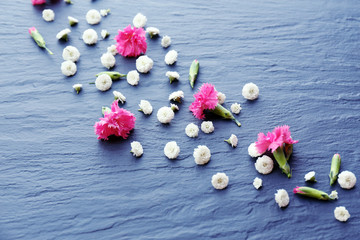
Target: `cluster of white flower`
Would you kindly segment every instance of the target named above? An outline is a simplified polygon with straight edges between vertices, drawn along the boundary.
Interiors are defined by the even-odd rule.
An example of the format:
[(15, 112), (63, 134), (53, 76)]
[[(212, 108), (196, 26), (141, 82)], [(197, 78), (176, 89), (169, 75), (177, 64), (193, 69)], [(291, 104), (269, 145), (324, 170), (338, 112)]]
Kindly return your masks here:
[(107, 38), (110, 34), (109, 33), (106, 29), (104, 29), (101, 31), (101, 35), (103, 39)]
[(224, 103), (226, 99), (226, 95), (224, 93), (220, 92), (219, 91), (217, 95), (218, 99), (218, 103), (221, 104), (223, 104)]
[(101, 16), (105, 17), (109, 14), (111, 10), (109, 9), (101, 9), (100, 12)]
[(137, 70), (141, 73), (147, 73), (152, 69), (153, 65), (153, 60), (147, 56), (145, 54), (144, 56), (140, 56), (136, 61), (136, 66)]
[(171, 84), (173, 81), (174, 81), (179, 79), (180, 77), (179, 73), (174, 71), (168, 71), (167, 70), (166, 75), (169, 79)]
[(230, 138), (228, 140), (224, 140), (227, 142), (233, 147), (235, 147), (233, 148), (237, 147), (238, 141), (238, 139), (236, 135), (232, 134), (231, 134)]
[(253, 182), (253, 186), (257, 189), (260, 189), (258, 188), (262, 187), (262, 179), (261, 179), (257, 177), (256, 177)]
[(199, 128), (198, 126), (193, 123), (191, 123), (187, 125), (185, 129), (185, 132), (188, 137), (194, 138), (198, 136)]
[(73, 17), (69, 16), (68, 17), (69, 25), (72, 26), (76, 25), (79, 21), (77, 21), (79, 20)]
[(341, 187), (345, 189), (350, 189), (354, 187), (356, 183), (356, 177), (353, 172), (347, 171), (342, 171), (338, 176), (338, 182)]
[(116, 62), (116, 60), (112, 53), (106, 52), (108, 53), (104, 53), (101, 57), (101, 59), (100, 59), (103, 66), (109, 69), (113, 67), (114, 67), (114, 66)]
[(164, 106), (159, 109), (157, 113), (157, 117), (158, 121), (164, 124), (170, 123), (174, 117), (174, 111), (169, 107)]
[(239, 114), (242, 109), (240, 104), (236, 103), (232, 104), (230, 108), (232, 112), (232, 113), (237, 114)]
[(211, 152), (209, 148), (207, 146), (203, 145), (199, 145), (198, 147), (194, 149), (193, 155), (195, 163), (199, 165), (203, 165), (209, 162), (211, 157)]
[(153, 27), (150, 27), (146, 28), (146, 31), (150, 36), (152, 38), (159, 35), (160, 34), (160, 30), (157, 28)]
[(126, 99), (126, 98), (121, 92), (117, 91), (113, 91), (114, 99), (119, 101), (123, 104), (125, 103)]
[(98, 76), (95, 82), (96, 88), (100, 90), (101, 91), (106, 91), (110, 89), (112, 85), (112, 80), (110, 76), (106, 74), (102, 74)]
[(224, 173), (218, 173), (214, 175), (213, 174), (211, 182), (214, 188), (220, 190), (226, 188), (228, 185), (229, 180), (228, 176)]
[(145, 26), (147, 22), (147, 17), (140, 13), (138, 13), (133, 19), (133, 25), (137, 28), (141, 28)]
[(88, 11), (86, 15), (86, 22), (87, 20), (88, 24), (93, 25), (100, 23), (101, 19), (101, 14), (99, 13), (100, 12), (94, 9), (92, 9)]
[(153, 108), (149, 101), (145, 100), (141, 100), (139, 105), (140, 109), (139, 110), (143, 112), (146, 115), (150, 115), (152, 113), (153, 109)]
[(117, 53), (118, 55), (118, 52), (116, 48), (116, 45), (112, 45), (107, 48), (107, 52), (111, 53), (114, 57)]
[(68, 39), (68, 34), (72, 31), (68, 28), (61, 30), (56, 36), (56, 37), (58, 40), (62, 40), (67, 41)]
[(66, 76), (72, 76), (77, 72), (77, 68), (76, 64), (73, 61), (68, 60), (64, 61), (61, 65), (61, 69), (62, 73)]
[(74, 89), (77, 93), (78, 95), (79, 93), (80, 92), (82, 88), (82, 84), (74, 84), (73, 87)]
[(131, 85), (133, 86), (138, 85), (139, 79), (140, 81), (140, 76), (138, 72), (135, 70), (131, 70), (133, 71), (129, 71), (127, 75), (127, 82)]
[(166, 48), (170, 46), (171, 44), (171, 38), (169, 36), (165, 35), (165, 37), (164, 35), (161, 41), (161, 43), (162, 47)]
[(201, 124), (201, 130), (205, 133), (212, 133), (214, 130), (214, 126), (212, 122), (213, 121), (203, 121)]
[(42, 16), (44, 20), (48, 22), (53, 21), (54, 21), (55, 15), (54, 11), (50, 9), (44, 9), (42, 13)]
[(77, 62), (80, 57), (80, 53), (78, 49), (76, 47), (72, 46), (68, 46), (63, 49), (63, 51), (62, 56), (65, 61), (68, 60), (72, 61), (73, 62)]
[(336, 207), (334, 211), (334, 215), (337, 220), (342, 222), (346, 222), (350, 217), (350, 215), (347, 209), (343, 206), (338, 206), (340, 207)]
[(286, 207), (289, 203), (289, 196), (286, 190), (284, 189), (280, 189), (276, 191), (278, 192), (276, 193), (275, 194), (275, 200), (278, 205), (281, 209), (281, 207)]
[(253, 83), (248, 83), (243, 86), (242, 93), (243, 97), (249, 100), (254, 100), (258, 98), (259, 94), (259, 88)]
[(177, 51), (173, 50), (170, 50), (165, 56), (165, 63), (169, 65), (170, 65), (174, 64), (177, 60), (178, 55)]
[(132, 141), (134, 142), (131, 142), (131, 151), (129, 152), (134, 153), (132, 154), (136, 157), (139, 157), (143, 155), (143, 148), (140, 142), (136, 141)]
[(263, 156), (258, 158), (255, 164), (255, 167), (258, 172), (262, 174), (268, 174), (272, 172), (274, 163), (273, 164), (273, 160), (269, 157), (265, 155)]
[(170, 159), (176, 159), (178, 156), (180, 152), (180, 148), (175, 141), (171, 141), (166, 144), (164, 148), (164, 152), (165, 156), (169, 158)]
[(315, 178), (315, 173), (316, 175), (315, 171), (310, 171), (312, 172), (308, 172), (304, 177), (305, 181), (316, 181)]
[(262, 154), (259, 153), (256, 147), (255, 143), (251, 143), (248, 148), (248, 154), (252, 157), (254, 158), (257, 157), (261, 156)]
[(97, 43), (98, 37), (98, 36), (95, 30), (91, 29), (88, 29), (83, 32), (82, 38), (85, 44), (92, 45)]
[(169, 97), (170, 102), (171, 100), (174, 101), (181, 103), (181, 99), (184, 98), (184, 92), (180, 90), (181, 91), (176, 91), (170, 94)]

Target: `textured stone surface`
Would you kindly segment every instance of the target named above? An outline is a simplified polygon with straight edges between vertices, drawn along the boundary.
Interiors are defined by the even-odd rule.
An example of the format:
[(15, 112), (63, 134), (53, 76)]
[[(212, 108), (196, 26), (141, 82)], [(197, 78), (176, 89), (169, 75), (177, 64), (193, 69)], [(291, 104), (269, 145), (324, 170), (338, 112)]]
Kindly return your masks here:
[[(289, 239), (357, 239), (359, 233), (360, 195), (358, 189), (343, 190), (337, 185), (330, 188), (328, 177), (332, 154), (339, 152), (343, 160), (341, 169), (353, 171), (360, 179), (359, 163), (360, 83), (359, 42), (360, 14), (358, 1), (302, 1), (280, 2), (267, 0), (259, 1), (147, 1), (73, 0), (75, 5), (67, 5), (61, 1), (34, 7), (29, 0), (7, 1), (0, 18), (1, 47), (0, 118), (1, 127), (0, 202), (0, 239)], [(162, 36), (166, 34), (172, 37), (173, 44), (166, 50), (160, 46), (161, 38), (148, 40), (148, 54), (154, 61), (154, 67), (148, 75), (141, 74), (139, 86), (132, 87), (124, 80), (116, 81), (109, 92), (101, 92), (87, 83), (95, 81), (94, 74), (105, 70), (100, 63), (100, 57), (112, 43), (118, 29), (125, 28), (139, 11), (148, 17), (147, 25), (159, 28)], [(188, 110), (194, 91), (189, 86), (187, 78), (189, 65), (196, 57), (200, 63), (200, 73), (196, 88), (206, 81), (212, 83), (227, 96), (225, 106), (230, 107), (233, 102), (240, 102), (243, 109), (238, 117), (243, 125), (240, 129), (232, 122), (214, 119), (215, 132), (208, 135), (200, 132), (198, 139), (187, 138), (184, 128), (190, 122), (201, 124)], [(255, 140), (259, 131), (271, 131), (276, 125), (290, 124), (293, 138), (299, 140), (290, 163), (293, 169), (293, 177), (289, 179), (276, 167), (270, 175), (262, 176), (255, 171), (254, 160), (247, 155), (247, 146)], [(101, 115), (101, 107), (110, 105), (113, 99), (112, 90), (118, 90), (128, 98), (124, 108), (135, 113), (137, 120), (135, 129), (127, 140), (104, 142), (97, 140), (92, 127)], [(292, 192), (293, 187), (305, 185), (303, 175), (312, 170), (316, 171), (318, 182), (310, 186), (329, 192), (335, 189), (339, 192), (339, 201), (323, 202), (296, 196)], [(184, 90), (185, 98), (171, 125), (165, 126), (156, 121), (156, 112), (160, 107), (168, 105), (168, 95), (175, 90)], [(62, 49), (68, 45), (76, 46), (81, 52), (77, 75), (69, 78), (63, 76), (60, 70)], [(107, 29), (111, 34), (109, 39), (100, 41), (94, 46), (86, 46), (81, 39), (82, 31), (92, 27), (100, 34), (101, 29)], [(212, 151), (212, 159), (206, 166), (196, 166), (191, 155), (195, 146), (206, 144)], [(111, 8), (111, 14), (98, 25), (90, 26), (85, 21), (85, 13), (92, 8), (97, 9)], [(31, 26), (36, 26), (55, 55), (51, 56), (36, 46), (26, 31)], [(248, 82), (255, 82), (260, 88), (260, 98), (252, 103), (241, 97), (241, 87)], [(77, 17), (80, 23), (72, 29), (68, 43), (58, 42), (55, 37), (58, 31), (68, 27), (67, 16)], [(229, 187), (221, 192), (211, 186), (211, 176), (217, 172), (225, 172), (230, 178)], [(181, 151), (178, 160), (167, 160), (162, 151), (167, 141), (178, 141)], [(281, 188), (287, 189), (290, 196), (290, 206), (280, 210), (274, 200), (274, 193)], [(126, 73), (135, 68), (135, 59), (116, 56), (116, 71)], [(352, 216), (346, 224), (335, 220), (333, 210), (338, 206), (345, 206)], [(153, 115), (145, 116), (136, 110), (141, 99), (149, 100), (155, 109)], [(137, 159), (130, 154), (130, 141), (141, 141), (144, 148), (144, 156)], [(164, 56), (171, 48), (179, 52), (178, 62), (172, 67), (164, 64)], [(41, 12), (45, 7), (55, 10), (55, 21), (48, 23), (42, 19)], [(170, 85), (164, 73), (169, 70), (181, 73), (180, 82)], [(239, 145), (234, 150), (224, 141), (233, 133), (239, 137)], [(263, 187), (258, 191), (251, 185), (255, 177), (263, 178)], [(83, 91), (78, 95), (71, 89), (74, 83), (83, 83)]]

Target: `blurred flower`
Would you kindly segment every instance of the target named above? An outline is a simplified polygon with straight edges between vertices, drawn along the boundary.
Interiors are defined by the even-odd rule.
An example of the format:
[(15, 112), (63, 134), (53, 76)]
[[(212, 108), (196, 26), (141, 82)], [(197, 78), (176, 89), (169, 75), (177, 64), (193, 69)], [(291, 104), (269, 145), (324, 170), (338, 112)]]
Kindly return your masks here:
[(74, 18), (75, 17), (68, 16), (69, 24), (71, 26), (73, 26), (77, 24), (78, 23), (78, 19)]
[(143, 28), (146, 24), (147, 20), (146, 16), (142, 15), (144, 14), (138, 13), (133, 19), (133, 25), (137, 28)]
[(82, 88), (82, 84), (74, 84), (73, 87), (74, 89), (77, 93), (78, 95), (79, 93), (80, 92)]
[(116, 48), (116, 45), (112, 45), (107, 48), (107, 52), (109, 52), (113, 55), (116, 56), (114, 55), (118, 54), (118, 52)]
[(226, 99), (226, 95), (224, 93), (220, 92), (219, 91), (217, 95), (218, 99), (218, 103), (221, 104), (223, 104), (224, 103)]
[(146, 31), (150, 36), (150, 38), (152, 38), (159, 35), (160, 33), (159, 29), (154, 27), (149, 27), (145, 29), (147, 30)]
[(95, 10), (96, 9), (92, 9), (88, 11), (86, 15), (86, 22), (87, 20), (88, 24), (93, 25), (100, 23), (101, 19), (101, 15), (100, 15), (99, 11)]
[(68, 28), (62, 30), (58, 33), (57, 33), (56, 37), (59, 41), (60, 40), (68, 41), (68, 34), (72, 31)]
[(31, 0), (33, 5), (40, 5), (46, 3), (46, 0)]
[(44, 9), (42, 12), (42, 16), (44, 20), (48, 22), (53, 21), (54, 21), (55, 15), (54, 11), (50, 9)]
[(111, 10), (109, 9), (101, 9), (100, 12), (101, 16), (105, 17), (106, 16), (110, 13)]
[(101, 35), (103, 39), (107, 38), (110, 34), (109, 33), (106, 29), (104, 29), (101, 31)]

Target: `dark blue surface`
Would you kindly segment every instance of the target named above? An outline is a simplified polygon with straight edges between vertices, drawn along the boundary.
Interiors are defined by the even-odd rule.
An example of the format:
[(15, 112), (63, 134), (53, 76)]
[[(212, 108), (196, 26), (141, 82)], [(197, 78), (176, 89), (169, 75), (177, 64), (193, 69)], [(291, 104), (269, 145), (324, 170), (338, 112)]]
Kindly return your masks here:
[[(360, 147), (358, 143), (360, 116), (360, 6), (359, 1), (236, 1), (147, 1), (73, 0), (75, 5), (67, 5), (61, 1), (33, 7), (29, 0), (5, 0), (0, 18), (1, 102), (0, 207), (0, 239), (281, 239), (357, 239), (360, 232), (360, 195), (357, 187), (351, 190), (343, 190), (337, 185), (330, 188), (328, 177), (332, 154), (339, 152), (343, 158), (341, 170), (350, 170), (359, 178)], [(154, 67), (149, 74), (140, 76), (140, 84), (133, 88), (124, 79), (114, 83), (110, 92), (101, 92), (86, 83), (95, 81), (94, 75), (104, 69), (99, 61), (119, 29), (125, 28), (139, 11), (148, 17), (147, 26), (159, 27), (161, 34), (172, 36), (172, 45), (166, 50), (160, 46), (161, 38), (148, 40), (148, 56), (154, 60)], [(238, 118), (244, 124), (240, 129), (232, 122), (214, 119), (215, 132), (208, 135), (200, 133), (197, 139), (188, 138), (183, 131), (189, 122), (201, 123), (188, 110), (194, 91), (190, 87), (187, 79), (189, 66), (196, 57), (202, 68), (195, 88), (206, 82), (214, 84), (218, 90), (226, 94), (226, 107), (237, 101), (244, 107)], [(298, 140), (290, 164), (293, 169), (293, 177), (289, 179), (276, 167), (270, 175), (261, 175), (256, 172), (253, 160), (247, 154), (247, 146), (256, 139), (258, 131), (269, 131), (281, 124), (290, 124), (293, 138)], [(112, 90), (118, 90), (128, 98), (124, 107), (136, 114), (137, 120), (135, 129), (127, 140), (103, 142), (96, 139), (93, 126), (100, 116), (102, 106), (109, 106), (113, 99)], [(329, 192), (335, 189), (339, 192), (339, 201), (325, 202), (294, 196), (291, 189), (305, 184), (303, 176), (311, 170), (316, 171), (318, 182), (310, 186)], [(160, 107), (168, 105), (168, 94), (176, 90), (184, 90), (185, 99), (171, 124), (165, 127), (156, 120), (156, 112)], [(67, 45), (75, 45), (81, 52), (77, 75), (68, 78), (61, 75), (62, 50)], [(109, 39), (100, 41), (94, 46), (86, 46), (81, 39), (82, 31), (92, 27), (100, 34), (101, 29), (107, 29), (111, 34)], [(206, 144), (212, 151), (211, 161), (206, 166), (196, 166), (192, 156), (194, 146)], [(85, 13), (92, 8), (101, 9), (111, 8), (111, 14), (98, 25), (90, 26), (86, 23)], [(37, 46), (28, 34), (28, 27), (36, 26), (55, 55), (51, 56)], [(55, 37), (58, 32), (68, 26), (67, 15), (80, 19), (79, 25), (73, 28), (68, 43), (59, 43)], [(260, 88), (260, 98), (253, 102), (246, 101), (241, 95), (242, 86), (248, 82), (255, 82)], [(230, 178), (228, 189), (216, 191), (211, 185), (211, 176), (217, 172), (225, 172)], [(170, 161), (163, 155), (163, 148), (167, 141), (177, 141), (181, 149), (179, 159)], [(116, 56), (117, 63), (114, 70), (123, 73), (135, 69), (135, 59)], [(287, 189), (290, 196), (290, 205), (280, 210), (274, 200), (274, 193), (281, 188)], [(334, 219), (333, 210), (338, 206), (345, 206), (351, 214), (349, 221), (343, 224)], [(145, 154), (139, 160), (130, 154), (130, 143), (135, 140), (142, 142)], [(141, 99), (150, 100), (155, 112), (148, 117), (137, 111)], [(169, 67), (163, 62), (166, 52), (172, 49), (179, 51), (178, 63)], [(164, 73), (169, 70), (177, 71), (181, 74), (180, 82), (170, 85)], [(55, 10), (55, 21), (49, 23), (42, 20), (41, 13), (45, 7)], [(239, 137), (239, 145), (234, 150), (224, 141), (233, 133)], [(256, 176), (263, 178), (263, 187), (258, 192), (251, 184)], [(78, 96), (71, 87), (76, 83), (81, 83), (85, 86)]]

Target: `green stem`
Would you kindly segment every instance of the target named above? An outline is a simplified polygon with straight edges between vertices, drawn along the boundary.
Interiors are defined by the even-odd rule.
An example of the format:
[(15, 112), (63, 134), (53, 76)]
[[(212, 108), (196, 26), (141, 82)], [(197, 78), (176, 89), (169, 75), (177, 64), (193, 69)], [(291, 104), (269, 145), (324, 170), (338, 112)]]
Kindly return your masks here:
[(287, 178), (291, 178), (291, 172), (290, 167), (287, 161), (282, 147), (278, 147), (273, 153), (274, 157), (279, 165), (279, 166), (282, 170), (282, 172), (286, 174), (289, 177)]
[(44, 47), (48, 52), (49, 54), (53, 55), (53, 51), (52, 53), (46, 46)]
[(218, 103), (214, 110), (211, 110), (213, 113), (226, 119), (229, 119), (234, 121), (237, 125), (239, 128), (241, 125), (241, 123), (236, 119), (235, 118), (232, 113), (221, 105), (219, 104)]

